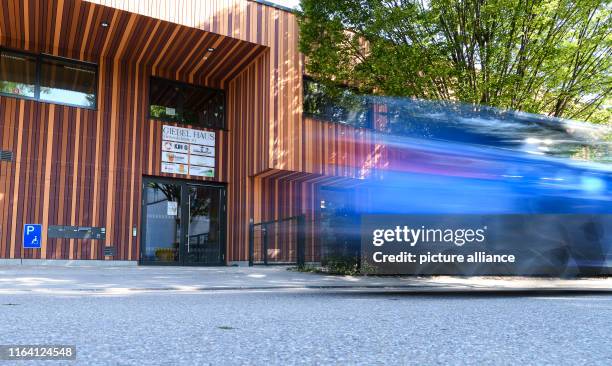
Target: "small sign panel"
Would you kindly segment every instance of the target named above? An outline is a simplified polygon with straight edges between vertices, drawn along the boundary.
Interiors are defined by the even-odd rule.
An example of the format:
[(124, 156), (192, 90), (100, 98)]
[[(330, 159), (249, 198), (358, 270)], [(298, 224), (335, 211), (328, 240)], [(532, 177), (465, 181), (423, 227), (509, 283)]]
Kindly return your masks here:
[(24, 224), (24, 230), (23, 247), (27, 249), (41, 249), (42, 233), (42, 225), (38, 224)]
[(180, 174), (188, 174), (188, 172), (187, 165), (183, 164), (179, 164), (162, 162), (162, 165), (161, 170), (163, 173)]
[(186, 154), (162, 151), (162, 161), (173, 163), (187, 164), (189, 160), (189, 156)]
[(214, 168), (191, 165), (189, 168), (189, 174), (195, 176), (210, 177), (214, 177)]
[(213, 157), (215, 156), (215, 151), (214, 147), (199, 145), (190, 145), (190, 153), (193, 155), (201, 155)]
[(167, 141), (163, 141), (162, 146), (162, 150), (165, 151), (173, 152), (182, 153), (186, 154), (189, 153), (189, 145), (187, 144), (177, 142)]
[(203, 166), (210, 167), (214, 167), (215, 165), (215, 159), (210, 157), (193, 155), (190, 158), (190, 164), (193, 165)]
[(170, 216), (177, 216), (178, 212), (178, 206), (177, 202), (168, 201), (167, 204), (167, 215)]
[(75, 239), (98, 240), (106, 240), (106, 231), (104, 227), (91, 227), (69, 226), (60, 226), (52, 225), (48, 227), (47, 234), (48, 238)]

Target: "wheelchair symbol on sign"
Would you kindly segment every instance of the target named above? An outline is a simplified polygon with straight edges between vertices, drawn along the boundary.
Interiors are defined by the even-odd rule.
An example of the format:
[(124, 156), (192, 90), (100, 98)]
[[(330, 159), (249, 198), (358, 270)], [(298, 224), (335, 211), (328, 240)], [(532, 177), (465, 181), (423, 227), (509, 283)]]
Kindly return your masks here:
[(37, 249), (41, 249), (41, 242), (42, 230), (40, 224), (25, 224), (24, 227), (23, 247), (26, 248)]

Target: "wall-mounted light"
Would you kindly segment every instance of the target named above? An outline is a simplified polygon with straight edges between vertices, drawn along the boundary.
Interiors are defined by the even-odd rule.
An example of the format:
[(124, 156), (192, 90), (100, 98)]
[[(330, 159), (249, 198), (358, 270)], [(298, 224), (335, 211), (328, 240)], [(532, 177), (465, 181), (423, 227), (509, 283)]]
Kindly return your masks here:
[(208, 47), (207, 50), (208, 52), (212, 52), (216, 49), (212, 47)]
[(101, 24), (102, 27), (105, 28), (109, 27), (110, 23), (109, 25), (109, 22), (105, 21), (102, 21)]

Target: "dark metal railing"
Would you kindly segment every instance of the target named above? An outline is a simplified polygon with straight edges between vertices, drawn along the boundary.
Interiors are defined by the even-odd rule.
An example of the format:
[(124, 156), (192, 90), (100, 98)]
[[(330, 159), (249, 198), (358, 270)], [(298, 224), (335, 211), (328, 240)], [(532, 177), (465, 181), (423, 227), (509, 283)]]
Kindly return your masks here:
[(281, 219), (255, 223), (251, 219), (249, 234), (249, 265), (291, 264), (303, 265), (305, 262), (305, 216), (301, 215)]

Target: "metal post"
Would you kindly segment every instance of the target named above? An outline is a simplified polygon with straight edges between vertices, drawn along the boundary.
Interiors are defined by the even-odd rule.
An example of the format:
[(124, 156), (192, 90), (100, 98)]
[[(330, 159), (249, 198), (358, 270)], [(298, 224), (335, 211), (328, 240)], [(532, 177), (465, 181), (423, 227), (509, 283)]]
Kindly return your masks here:
[(254, 223), (252, 218), (251, 217), (249, 224), (249, 266), (253, 266), (254, 262)]
[(300, 215), (297, 219), (297, 266), (304, 266), (305, 262), (305, 215)]
[(264, 265), (268, 265), (268, 234), (267, 225), (262, 225), (263, 245), (263, 253)]

